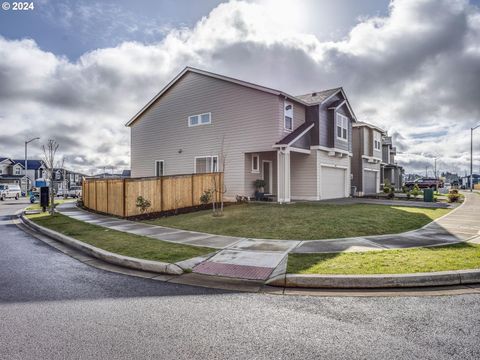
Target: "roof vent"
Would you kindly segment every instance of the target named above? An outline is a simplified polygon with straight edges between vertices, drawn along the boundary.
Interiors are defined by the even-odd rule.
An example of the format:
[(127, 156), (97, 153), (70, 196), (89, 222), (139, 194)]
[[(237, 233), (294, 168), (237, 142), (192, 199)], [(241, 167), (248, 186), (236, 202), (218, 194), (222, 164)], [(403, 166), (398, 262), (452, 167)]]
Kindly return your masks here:
[(317, 96), (317, 92), (313, 92), (312, 95), (313, 97)]

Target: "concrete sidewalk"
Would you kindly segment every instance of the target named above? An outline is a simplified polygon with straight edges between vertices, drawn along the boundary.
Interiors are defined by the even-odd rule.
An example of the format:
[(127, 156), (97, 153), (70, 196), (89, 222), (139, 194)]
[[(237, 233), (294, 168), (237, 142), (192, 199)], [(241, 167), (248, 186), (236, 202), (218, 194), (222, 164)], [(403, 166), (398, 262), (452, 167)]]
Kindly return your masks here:
[(477, 194), (465, 193), (465, 203), (445, 216), (420, 229), (400, 234), (321, 240), (285, 240), (251, 239), (216, 235), (163, 227), (125, 220), (103, 215), (91, 213), (78, 208), (73, 203), (61, 205), (57, 208), (59, 212), (72, 218), (112, 229), (149, 237), (154, 239), (197, 246), (210, 247), (219, 250), (214, 256), (205, 261), (191, 262), (194, 272), (205, 274), (257, 280), (264, 280), (285, 271), (287, 256), (288, 252), (301, 253), (371, 251), (377, 250), (432, 246), (455, 243), (469, 239), (480, 233), (480, 198)]

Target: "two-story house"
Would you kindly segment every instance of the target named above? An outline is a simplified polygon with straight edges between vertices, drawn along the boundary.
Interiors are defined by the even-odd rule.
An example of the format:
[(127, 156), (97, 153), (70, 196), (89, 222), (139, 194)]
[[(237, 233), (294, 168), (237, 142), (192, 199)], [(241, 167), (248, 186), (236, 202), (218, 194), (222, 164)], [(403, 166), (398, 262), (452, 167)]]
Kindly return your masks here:
[(353, 125), (353, 132), (352, 141), (353, 145), (352, 168), (352, 186), (355, 186), (357, 196), (371, 195), (376, 194), (380, 191), (381, 175), (382, 149), (382, 138), (385, 134), (384, 130), (374, 125), (363, 122), (358, 122)]
[(253, 182), (257, 179), (265, 180), (265, 192), (274, 195), (279, 202), (288, 202), (293, 199), (315, 200), (346, 197), (350, 194), (350, 167), (352, 152), (352, 124), (357, 121), (342, 87), (298, 96), (293, 96), (281, 91), (209, 72), (187, 67), (167, 85), (126, 124), (131, 130), (131, 177), (140, 177), (223, 171), (226, 190), (225, 199), (234, 199), (236, 195), (252, 196), (255, 190)]
[(382, 153), (381, 176), (381, 180), (382, 184), (389, 183), (397, 190), (401, 189), (403, 185), (403, 179), (404, 169), (396, 163), (395, 159), (396, 153), (396, 147), (393, 146), (392, 139), (391, 137), (385, 135), (382, 139)]
[(27, 182), (26, 180), (28, 176), (28, 186), (31, 187), (36, 179), (41, 178), (45, 169), (43, 161), (39, 160), (28, 160), (27, 165), (28, 169), (25, 172), (25, 160), (5, 158), (0, 158), (0, 183), (10, 183), (17, 184), (21, 187), (23, 192), (26, 192)]

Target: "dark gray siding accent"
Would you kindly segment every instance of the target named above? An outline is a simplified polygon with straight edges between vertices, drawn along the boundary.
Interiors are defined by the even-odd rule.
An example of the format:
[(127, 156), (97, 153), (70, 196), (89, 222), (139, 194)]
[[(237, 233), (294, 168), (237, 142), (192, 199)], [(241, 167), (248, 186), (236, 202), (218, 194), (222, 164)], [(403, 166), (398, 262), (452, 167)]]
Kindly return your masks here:
[(319, 106), (317, 105), (313, 105), (315, 106), (311, 106), (307, 107), (306, 112), (306, 122), (314, 122), (315, 124), (315, 128), (310, 131), (311, 145), (319, 145)]
[[(319, 145), (332, 148), (334, 147), (340, 149), (352, 152), (352, 128), (351, 124), (352, 122), (350, 119), (348, 130), (348, 141), (342, 141), (341, 139), (337, 139), (336, 132), (336, 127), (335, 110), (331, 109), (327, 109), (334, 103), (343, 99), (342, 94), (338, 94), (319, 106)], [(351, 119), (350, 115), (345, 105), (336, 110)]]
[(312, 129), (303, 136), (298, 140), (292, 144), (292, 147), (300, 148), (305, 149), (310, 149), (311, 143), (311, 135), (309, 135), (317, 129), (315, 127)]
[(364, 128), (360, 127), (359, 129), (358, 127), (353, 129), (352, 141), (353, 145), (353, 153), (351, 166), (352, 176), (352, 186), (356, 186), (356, 190), (360, 192), (363, 191), (362, 187), (363, 181), (363, 177), (362, 158), (364, 146)]

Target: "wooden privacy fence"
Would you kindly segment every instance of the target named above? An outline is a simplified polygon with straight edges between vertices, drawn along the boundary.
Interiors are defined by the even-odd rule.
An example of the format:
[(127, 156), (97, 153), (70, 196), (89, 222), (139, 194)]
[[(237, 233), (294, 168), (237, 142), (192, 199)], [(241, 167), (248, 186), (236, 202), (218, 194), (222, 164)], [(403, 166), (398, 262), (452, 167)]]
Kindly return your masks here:
[(114, 179), (84, 179), (82, 185), (82, 196), (84, 206), (92, 210), (108, 214), (124, 217), (133, 216), (142, 214), (140, 208), (136, 206), (137, 198), (141, 196), (152, 203), (145, 213), (154, 213), (201, 205), (200, 198), (205, 191), (217, 189), (212, 196), (212, 200), (220, 201), (222, 197), (223, 181), (223, 173), (216, 173), (208, 173), (157, 177)]

